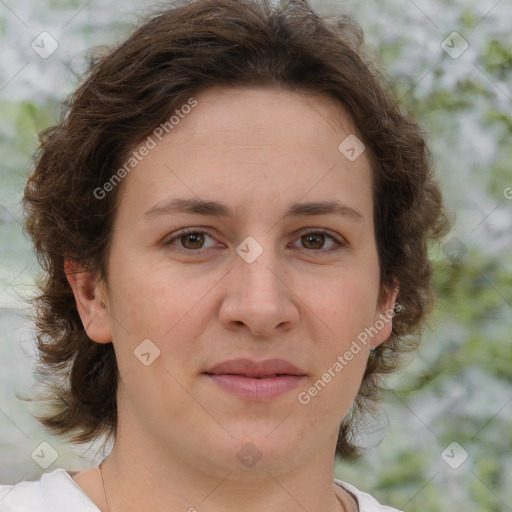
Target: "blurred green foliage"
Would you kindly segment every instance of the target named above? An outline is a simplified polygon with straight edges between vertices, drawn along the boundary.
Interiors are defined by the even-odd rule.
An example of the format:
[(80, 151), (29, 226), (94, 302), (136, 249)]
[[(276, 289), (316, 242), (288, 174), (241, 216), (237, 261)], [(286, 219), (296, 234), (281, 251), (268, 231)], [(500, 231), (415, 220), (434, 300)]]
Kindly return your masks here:
[[(466, 254), (452, 261), (441, 247), (432, 248), (438, 304), (417, 357), (402, 373), (389, 379), (382, 416), (389, 421), (387, 434), (378, 447), (370, 450), (359, 461), (337, 464), (338, 477), (370, 490), (382, 502), (410, 512), (459, 510), (501, 512), (512, 509), (512, 464), (510, 455), (512, 444), (512, 219), (512, 201), (504, 196), (505, 188), (512, 186), (512, 34), (501, 20), (512, 13), (510, 4), (503, 10), (474, 2), (422, 2), (423, 14), (395, 2), (377, 6), (372, 2), (354, 5), (348, 10), (359, 19), (368, 41), (379, 50), (380, 62), (400, 99), (425, 130), (433, 153), (434, 166), (448, 207), (454, 214), (454, 227), (445, 242), (455, 237), (465, 246)], [(458, 59), (452, 59), (439, 48), (442, 38), (456, 30), (469, 42), (469, 49)], [(468, 452), (468, 459), (456, 469), (449, 467), (440, 455), (454, 440)], [(390, 29), (392, 20), (401, 26), (400, 34)], [(433, 43), (429, 50), (419, 51), (418, 46)], [(370, 12), (378, 8), (378, 17)]]

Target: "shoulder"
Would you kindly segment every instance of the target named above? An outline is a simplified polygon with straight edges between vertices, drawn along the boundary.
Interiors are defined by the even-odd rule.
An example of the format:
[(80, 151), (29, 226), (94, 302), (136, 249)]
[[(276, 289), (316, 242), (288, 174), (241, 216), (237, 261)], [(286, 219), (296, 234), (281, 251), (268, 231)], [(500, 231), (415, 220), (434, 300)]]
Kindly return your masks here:
[(400, 512), (399, 510), (388, 506), (381, 505), (374, 497), (369, 494), (365, 492), (361, 491), (354, 486), (350, 484), (337, 479), (334, 479), (336, 484), (342, 487), (353, 495), (357, 500), (359, 507), (359, 512)]
[(38, 481), (23, 481), (13, 485), (0, 485), (0, 512), (99, 512), (98, 508), (93, 504), (73, 480), (66, 470), (60, 468), (48, 473), (43, 474)]

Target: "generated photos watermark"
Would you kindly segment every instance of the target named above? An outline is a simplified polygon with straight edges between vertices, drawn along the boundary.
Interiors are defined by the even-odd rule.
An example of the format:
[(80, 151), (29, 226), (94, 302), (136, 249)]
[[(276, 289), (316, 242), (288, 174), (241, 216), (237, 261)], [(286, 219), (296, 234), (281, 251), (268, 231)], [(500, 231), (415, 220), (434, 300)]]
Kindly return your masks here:
[(306, 405), (326, 387), (349, 363), (362, 349), (362, 346), (366, 346), (371, 339), (382, 330), (403, 307), (398, 304), (395, 307), (388, 310), (377, 320), (373, 326), (366, 328), (358, 334), (357, 338), (352, 341), (350, 348), (343, 353), (343, 355), (339, 355), (333, 363), (312, 386), (305, 391), (300, 392), (297, 397), (299, 404)]
[(104, 199), (108, 193), (112, 191), (116, 185), (120, 183), (122, 179), (134, 169), (143, 158), (149, 154), (149, 152), (157, 146), (157, 140), (162, 141), (164, 137), (172, 131), (192, 110), (199, 103), (192, 96), (180, 109), (176, 109), (174, 114), (166, 121), (160, 124), (137, 150), (132, 152), (131, 156), (127, 160), (122, 167), (120, 167), (102, 187), (97, 187), (93, 192), (94, 197), (99, 200)]

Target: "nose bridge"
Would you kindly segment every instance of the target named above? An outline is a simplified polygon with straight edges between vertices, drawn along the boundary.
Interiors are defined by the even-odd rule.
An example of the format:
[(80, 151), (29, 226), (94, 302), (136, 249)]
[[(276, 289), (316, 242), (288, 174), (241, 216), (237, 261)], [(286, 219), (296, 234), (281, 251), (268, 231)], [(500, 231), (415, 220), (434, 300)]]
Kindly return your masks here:
[(227, 291), (221, 311), (222, 321), (228, 324), (235, 325), (245, 324), (255, 334), (270, 334), (273, 329), (282, 324), (291, 323), (297, 319), (297, 312), (292, 299), (292, 294), (285, 282), (284, 276), (279, 275), (283, 266), (278, 253), (274, 248), (271, 235), (263, 236), (248, 237), (242, 241), (236, 249), (237, 255), (230, 273), (230, 279)]
[(235, 263), (236, 277), (242, 288), (243, 295), (247, 298), (267, 296), (267, 300), (276, 300), (276, 294), (281, 293), (283, 284), (276, 275), (279, 271), (280, 266), (271, 235), (261, 235), (256, 238), (251, 236), (247, 237), (240, 243), (236, 250), (239, 260)]

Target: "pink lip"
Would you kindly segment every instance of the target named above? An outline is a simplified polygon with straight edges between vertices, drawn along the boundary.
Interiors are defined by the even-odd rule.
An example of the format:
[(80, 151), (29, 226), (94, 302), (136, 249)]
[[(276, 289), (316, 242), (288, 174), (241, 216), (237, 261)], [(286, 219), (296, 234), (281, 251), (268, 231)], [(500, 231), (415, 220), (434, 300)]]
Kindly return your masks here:
[(248, 377), (259, 378), (269, 377), (277, 375), (289, 375), (302, 376), (306, 374), (295, 366), (287, 361), (282, 359), (270, 359), (259, 362), (256, 362), (249, 359), (231, 359), (216, 365), (204, 373), (219, 375), (223, 374), (240, 375)]
[(294, 388), (302, 381), (306, 374), (290, 363), (281, 359), (271, 359), (257, 363), (248, 359), (234, 359), (219, 364), (204, 373), (218, 385), (225, 390), (243, 398), (260, 399), (273, 398)]

